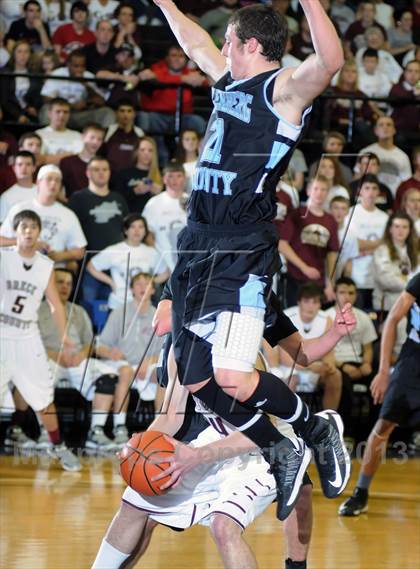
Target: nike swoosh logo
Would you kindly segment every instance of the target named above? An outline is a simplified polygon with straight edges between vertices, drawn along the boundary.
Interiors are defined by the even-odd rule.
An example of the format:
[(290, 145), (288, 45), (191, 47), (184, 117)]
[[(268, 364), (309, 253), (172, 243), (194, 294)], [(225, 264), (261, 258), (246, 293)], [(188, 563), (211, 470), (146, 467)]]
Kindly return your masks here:
[(259, 401), (255, 403), (255, 407), (259, 407), (261, 406), (267, 402), (267, 398), (266, 398), (263, 400)]
[(332, 486), (336, 488), (340, 488), (342, 484), (342, 478), (341, 473), (336, 455), (334, 453), (334, 459), (336, 471), (336, 475), (335, 480), (331, 481), (331, 479), (329, 482)]
[[(294, 445), (295, 449), (294, 451), (296, 455), (300, 457), (304, 456), (305, 450), (305, 445), (301, 442), (299, 440), (293, 439), (289, 439), (292, 443)], [(297, 444), (297, 448), (296, 446)]]
[(310, 412), (309, 411), (309, 407), (306, 407), (306, 417), (304, 417), (304, 421), (306, 422), (308, 420)]

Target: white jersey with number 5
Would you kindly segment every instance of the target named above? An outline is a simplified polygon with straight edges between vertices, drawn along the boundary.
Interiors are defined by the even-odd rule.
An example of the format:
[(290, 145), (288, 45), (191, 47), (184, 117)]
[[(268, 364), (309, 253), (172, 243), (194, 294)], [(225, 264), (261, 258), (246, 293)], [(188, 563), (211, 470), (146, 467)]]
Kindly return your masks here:
[(39, 334), (38, 322), (38, 310), (46, 289), (54, 264), (50, 259), (37, 252), (32, 258), (22, 257), (15, 247), (8, 249), (2, 249), (0, 253), (0, 321), (2, 338), (15, 338), (20, 339), (32, 337)]

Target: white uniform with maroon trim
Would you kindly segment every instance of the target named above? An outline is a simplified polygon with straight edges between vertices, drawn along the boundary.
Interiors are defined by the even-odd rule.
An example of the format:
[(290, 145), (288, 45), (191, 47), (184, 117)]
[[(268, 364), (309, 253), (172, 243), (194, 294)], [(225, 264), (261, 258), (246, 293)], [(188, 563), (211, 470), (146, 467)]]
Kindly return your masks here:
[[(222, 514), (232, 519), (243, 529), (249, 525), (272, 503), (276, 496), (276, 486), (274, 478), (268, 471), (269, 466), (260, 453), (256, 451), (210, 465), (204, 464), (187, 473), (180, 486), (161, 496), (151, 497), (141, 495), (128, 486), (121, 499), (132, 506), (148, 513), (150, 517), (161, 524), (184, 529), (196, 524), (209, 525), (211, 514)], [(196, 412), (202, 413), (210, 425), (189, 445), (197, 447), (222, 439), (236, 429), (206, 408), (200, 400), (196, 399)], [(284, 432), (282, 424), (280, 429), (285, 436), (294, 436), (288, 424), (281, 423), (285, 425)]]
[(2, 249), (0, 253), (0, 324), (1, 328), (0, 339), (0, 394), (4, 393), (9, 380), (17, 387), (28, 404), (36, 411), (40, 411), (49, 405), (53, 400), (53, 383), (48, 364), (48, 359), (40, 335), (37, 323), (38, 317), (38, 310), (53, 269), (53, 262), (38, 252), (31, 258), (22, 257), (15, 247), (7, 249)]

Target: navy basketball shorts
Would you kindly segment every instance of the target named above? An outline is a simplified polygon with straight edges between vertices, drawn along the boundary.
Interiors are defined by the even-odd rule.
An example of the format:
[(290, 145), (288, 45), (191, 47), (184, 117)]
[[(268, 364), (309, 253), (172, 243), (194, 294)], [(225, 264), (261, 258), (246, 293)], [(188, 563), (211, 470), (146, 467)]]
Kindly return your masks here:
[(388, 388), (378, 417), (405, 427), (418, 427), (420, 424), (420, 375), (419, 352), (415, 353), (404, 354), (404, 348), (393, 370)]
[[(210, 378), (209, 371), (217, 367), (214, 354), (219, 335), (218, 330), (220, 320), (224, 317), (224, 325), (237, 331), (234, 344), (244, 351), (248, 341), (257, 346), (258, 351), (264, 328), (264, 322), (271, 318), (267, 303), (274, 275), (280, 268), (275, 225), (269, 223), (255, 224), (247, 226), (210, 226), (189, 222), (187, 227), (181, 232), (178, 242), (178, 261), (171, 278), (173, 301), (173, 343), (180, 381), (185, 385), (198, 383)], [(242, 319), (232, 319), (234, 314), (240, 314)]]

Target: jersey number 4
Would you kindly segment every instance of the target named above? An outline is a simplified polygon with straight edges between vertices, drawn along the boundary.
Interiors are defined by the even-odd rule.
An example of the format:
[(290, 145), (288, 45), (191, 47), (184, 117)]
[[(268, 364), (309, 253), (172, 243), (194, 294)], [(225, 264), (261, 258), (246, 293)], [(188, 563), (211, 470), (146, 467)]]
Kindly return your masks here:
[(23, 302), (25, 301), (27, 297), (23, 296), (17, 296), (15, 300), (14, 304), (11, 309), (12, 312), (18, 314), (19, 314), (23, 311), (24, 307), (24, 303)]
[(215, 164), (219, 164), (221, 160), (221, 149), (223, 140), (224, 132), (224, 119), (220, 118), (216, 118), (212, 124), (210, 130), (210, 136), (209, 136), (202, 153), (201, 160), (209, 162)]

